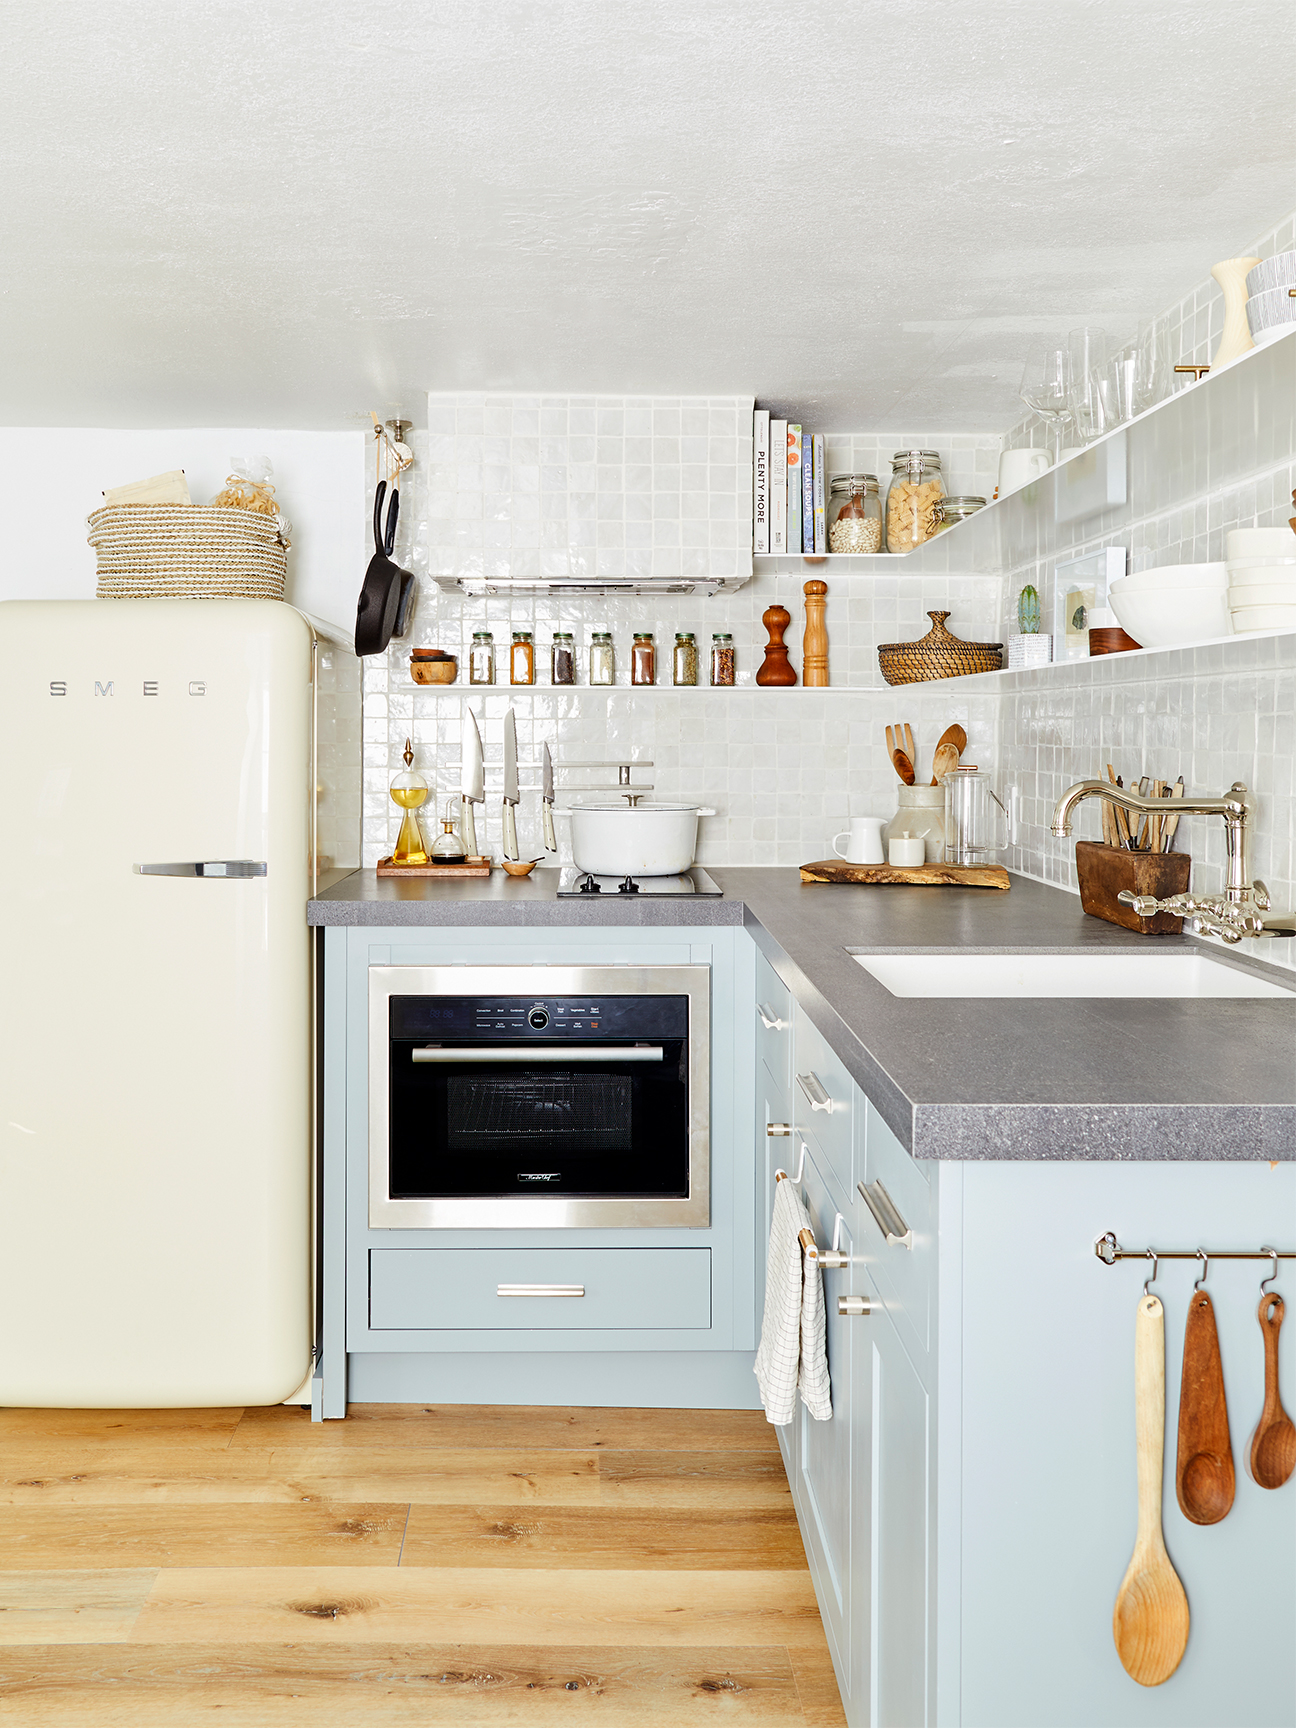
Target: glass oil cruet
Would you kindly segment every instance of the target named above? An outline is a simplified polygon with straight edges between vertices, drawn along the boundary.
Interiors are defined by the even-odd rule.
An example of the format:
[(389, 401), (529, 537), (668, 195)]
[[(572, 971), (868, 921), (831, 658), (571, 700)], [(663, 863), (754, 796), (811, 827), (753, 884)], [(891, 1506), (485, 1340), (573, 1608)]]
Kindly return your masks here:
[(425, 778), (413, 769), (414, 760), (411, 742), (407, 737), (403, 754), (405, 770), (393, 778), (390, 789), (390, 797), (404, 813), (398, 837), (391, 860), (394, 865), (423, 866), (430, 862), (415, 811), (429, 798), (429, 788)]
[(458, 798), (451, 798), (447, 803), (445, 816), (442, 820), (443, 831), (433, 843), (431, 850), (431, 861), (437, 865), (463, 864), (465, 857), (464, 847), (458, 833), (455, 821), (455, 812), (459, 804)]

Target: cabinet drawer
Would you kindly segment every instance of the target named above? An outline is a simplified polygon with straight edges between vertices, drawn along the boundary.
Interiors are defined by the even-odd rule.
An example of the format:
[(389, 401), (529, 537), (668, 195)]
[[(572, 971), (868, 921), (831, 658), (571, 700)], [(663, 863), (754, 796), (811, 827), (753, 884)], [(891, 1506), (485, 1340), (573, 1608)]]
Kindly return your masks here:
[(795, 1031), (793, 1045), (793, 1077), (790, 1093), (796, 1126), (823, 1157), (843, 1192), (852, 1193), (854, 1114), (862, 1099), (851, 1076), (799, 1006), (795, 1011)]
[(755, 1013), (758, 1056), (763, 1060), (776, 1081), (785, 1087), (791, 1079), (792, 1023), (793, 1011), (791, 994), (764, 955), (758, 955), (756, 969), (756, 1008)]
[[(858, 1227), (860, 1249), (901, 1334), (924, 1352), (930, 1347), (930, 1326), (934, 1307), (936, 1198), (933, 1186), (870, 1102), (865, 1101), (864, 1166), (862, 1180), (883, 1207), (887, 1198), (902, 1221), (912, 1232), (912, 1247), (888, 1242), (863, 1198), (855, 1191), (860, 1215)], [(875, 1186), (879, 1181), (886, 1194), (879, 1196)]]
[(370, 1327), (376, 1330), (582, 1330), (705, 1329), (711, 1325), (711, 1251), (707, 1249), (481, 1249), (375, 1249), (370, 1252)]

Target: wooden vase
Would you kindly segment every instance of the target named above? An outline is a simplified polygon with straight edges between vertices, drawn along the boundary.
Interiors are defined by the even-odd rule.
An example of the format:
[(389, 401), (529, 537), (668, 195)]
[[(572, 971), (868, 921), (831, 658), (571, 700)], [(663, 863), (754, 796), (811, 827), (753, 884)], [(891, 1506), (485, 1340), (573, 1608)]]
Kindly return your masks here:
[(789, 660), (789, 651), (783, 639), (784, 633), (792, 621), (788, 609), (776, 604), (766, 609), (761, 618), (768, 632), (763, 662), (756, 674), (755, 683), (760, 686), (773, 687), (788, 687), (797, 684), (797, 675)]
[(827, 584), (819, 579), (804, 583), (805, 609), (805, 627), (803, 639), (802, 683), (807, 687), (827, 687), (829, 683), (828, 660), (828, 637), (825, 619)]
[(1223, 291), (1225, 310), (1224, 325), (1220, 343), (1211, 363), (1214, 370), (1254, 348), (1246, 313), (1247, 293), (1245, 276), (1262, 261), (1254, 256), (1219, 262), (1213, 268), (1211, 274)]

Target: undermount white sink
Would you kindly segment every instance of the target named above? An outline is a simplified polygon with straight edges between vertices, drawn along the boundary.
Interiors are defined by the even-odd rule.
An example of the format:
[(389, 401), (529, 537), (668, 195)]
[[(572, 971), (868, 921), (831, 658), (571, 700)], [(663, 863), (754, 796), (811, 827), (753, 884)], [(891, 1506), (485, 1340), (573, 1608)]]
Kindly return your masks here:
[(1257, 975), (1216, 961), (1202, 953), (1175, 953), (997, 954), (877, 954), (852, 952), (852, 958), (896, 997), (1145, 998), (1293, 998), (1296, 987), (1288, 988)]

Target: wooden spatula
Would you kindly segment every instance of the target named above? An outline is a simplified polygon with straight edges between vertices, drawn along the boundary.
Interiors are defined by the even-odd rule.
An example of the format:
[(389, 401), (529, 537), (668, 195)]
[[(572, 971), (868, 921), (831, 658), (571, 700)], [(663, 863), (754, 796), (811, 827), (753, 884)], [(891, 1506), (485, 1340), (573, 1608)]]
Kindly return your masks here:
[(1264, 1336), (1265, 1360), (1265, 1394), (1263, 1410), (1250, 1446), (1250, 1472), (1257, 1485), (1267, 1489), (1278, 1489), (1291, 1477), (1296, 1466), (1296, 1427), (1284, 1411), (1279, 1394), (1278, 1373), (1278, 1336), (1284, 1315), (1284, 1299), (1275, 1293), (1266, 1292), (1259, 1303), (1258, 1317)]
[(1205, 1290), (1193, 1289), (1185, 1329), (1176, 1468), (1176, 1495), (1183, 1515), (1198, 1525), (1210, 1525), (1221, 1521), (1234, 1503), (1235, 1478), (1219, 1343), (1212, 1302)]
[(1135, 1391), (1138, 1503), (1138, 1529), (1132, 1558), (1117, 1596), (1113, 1617), (1113, 1633), (1118, 1655), (1127, 1672), (1142, 1686), (1159, 1685), (1172, 1675), (1182, 1659), (1188, 1638), (1190, 1619), (1186, 1594), (1165, 1549), (1161, 1516), (1164, 1455), (1165, 1377), (1164, 1309), (1159, 1298), (1147, 1292), (1139, 1298), (1135, 1331)]

